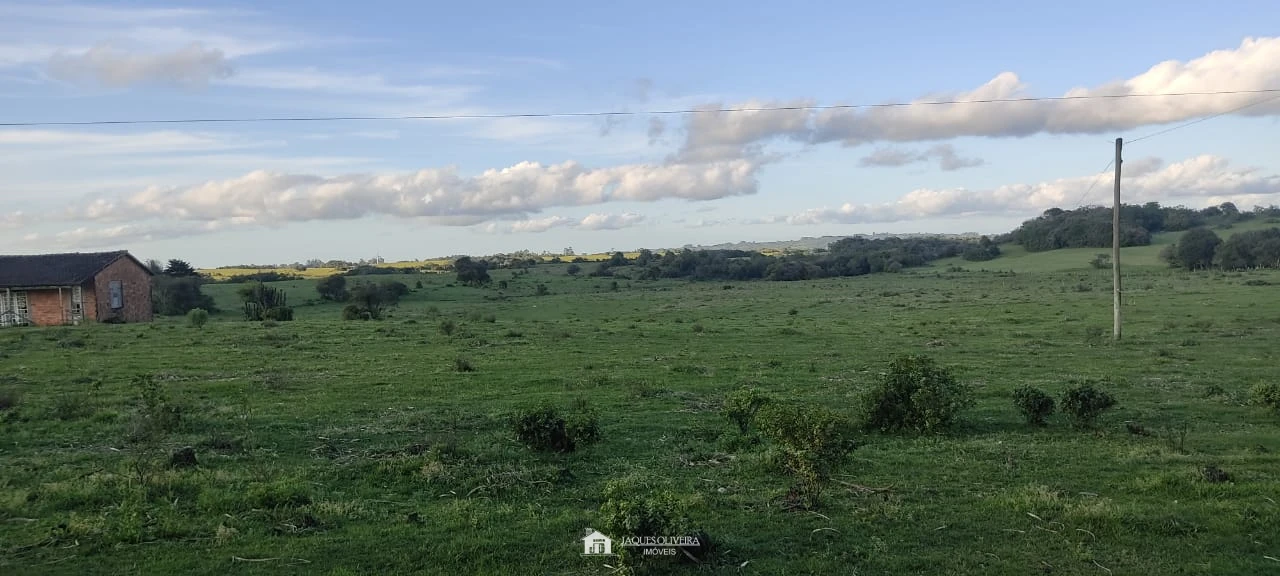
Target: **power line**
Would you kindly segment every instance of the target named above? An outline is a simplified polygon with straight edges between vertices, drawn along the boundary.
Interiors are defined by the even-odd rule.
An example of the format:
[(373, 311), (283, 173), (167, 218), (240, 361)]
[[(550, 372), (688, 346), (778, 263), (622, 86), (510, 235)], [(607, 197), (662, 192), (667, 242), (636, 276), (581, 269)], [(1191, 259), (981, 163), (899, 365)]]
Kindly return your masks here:
[(1089, 197), (1089, 195), (1096, 186), (1102, 179), (1103, 176), (1106, 176), (1108, 171), (1114, 163), (1114, 158), (1107, 163), (1086, 191), (1080, 198), (1077, 204), (1077, 208), (1083, 207), (1085, 199)]
[(1273, 100), (1280, 99), (1280, 93), (1272, 96), (1231, 109), (1215, 114), (1197, 119), (1175, 126), (1152, 133), (1126, 142), (1126, 144), (1132, 145), (1137, 142), (1178, 130), (1196, 124), (1210, 120), (1268, 102)]
[(233, 123), (361, 121), (444, 120), (542, 118), (635, 116), (788, 111), (810, 111), (950, 105), (1073, 101), (1160, 97), (1173, 97), (1248, 94), (1277, 94), (1280, 99), (1280, 87), (1270, 89), (1131, 94), (976, 99), (972, 100), (926, 101), (871, 104), (848, 104), (679, 109), (666, 110), (544, 113), (447, 114), (431, 115), (361, 116), (322, 116), (150, 119), (119, 120), (0, 122), (0, 127), (83, 126), (106, 125)]

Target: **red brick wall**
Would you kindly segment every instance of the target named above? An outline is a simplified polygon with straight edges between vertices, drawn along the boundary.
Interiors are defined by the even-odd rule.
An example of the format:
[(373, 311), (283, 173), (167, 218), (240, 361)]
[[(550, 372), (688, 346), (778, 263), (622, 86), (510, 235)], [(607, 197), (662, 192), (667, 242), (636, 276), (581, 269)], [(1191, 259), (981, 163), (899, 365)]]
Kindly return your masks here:
[(62, 325), (65, 321), (64, 311), (70, 304), (70, 288), (63, 289), (62, 300), (59, 301), (57, 290), (27, 290), (27, 299), (30, 323), (40, 326)]
[[(153, 314), (151, 296), (151, 277), (147, 270), (130, 258), (124, 256), (100, 272), (86, 288), (84, 296), (87, 315), (96, 309), (96, 320), (103, 321), (118, 319), (127, 322), (148, 322), (152, 320)], [(124, 307), (120, 310), (111, 310), (110, 283), (117, 280), (122, 282)]]

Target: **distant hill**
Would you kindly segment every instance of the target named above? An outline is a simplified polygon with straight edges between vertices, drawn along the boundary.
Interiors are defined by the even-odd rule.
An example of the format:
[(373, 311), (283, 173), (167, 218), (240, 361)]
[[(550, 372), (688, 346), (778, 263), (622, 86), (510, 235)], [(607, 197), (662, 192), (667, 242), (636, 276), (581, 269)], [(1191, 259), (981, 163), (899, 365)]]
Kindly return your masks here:
[(686, 245), (682, 248), (697, 250), (733, 250), (756, 251), (777, 250), (775, 251), (792, 250), (808, 251), (827, 248), (829, 244), (844, 238), (854, 237), (867, 239), (908, 238), (974, 239), (982, 236), (976, 233), (950, 234), (906, 233), (899, 234), (885, 233), (879, 234), (858, 234), (816, 237), (805, 237), (795, 240), (726, 243), (711, 245)]

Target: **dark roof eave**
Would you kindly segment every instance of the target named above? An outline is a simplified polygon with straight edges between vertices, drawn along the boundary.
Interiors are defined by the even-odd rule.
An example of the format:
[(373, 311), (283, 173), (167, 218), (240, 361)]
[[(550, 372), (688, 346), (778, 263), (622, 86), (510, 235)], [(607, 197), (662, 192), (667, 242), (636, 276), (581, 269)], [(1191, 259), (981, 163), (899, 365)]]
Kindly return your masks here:
[(0, 290), (42, 290), (47, 289), (51, 290), (55, 289), (64, 288), (68, 289), (76, 287), (82, 287), (89, 282), (88, 281), (77, 284), (53, 285), (31, 285), (27, 286), (21, 285), (10, 285), (0, 286)]

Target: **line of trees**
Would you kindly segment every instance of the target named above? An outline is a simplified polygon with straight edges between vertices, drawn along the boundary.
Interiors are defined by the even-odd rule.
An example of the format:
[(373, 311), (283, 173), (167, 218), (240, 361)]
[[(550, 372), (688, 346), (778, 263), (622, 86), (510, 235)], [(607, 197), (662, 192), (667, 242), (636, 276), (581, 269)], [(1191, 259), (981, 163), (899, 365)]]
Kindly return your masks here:
[[(1051, 209), (1034, 219), (1025, 222), (1018, 228), (1006, 235), (997, 238), (996, 242), (1010, 242), (1023, 246), (1028, 252), (1034, 252), (1066, 248), (1103, 248), (1112, 246), (1112, 209), (1108, 207), (1091, 206), (1073, 210)], [(1203, 226), (1224, 225), (1260, 218), (1280, 218), (1280, 207), (1255, 207), (1251, 212), (1242, 212), (1232, 203), (1228, 202), (1198, 210), (1182, 207), (1164, 207), (1155, 201), (1140, 205), (1121, 205), (1121, 246), (1150, 245), (1152, 233), (1183, 231)]]
[(1172, 266), (1193, 270), (1215, 268), (1234, 270), (1258, 268), (1280, 268), (1280, 228), (1271, 228), (1234, 234), (1224, 241), (1212, 230), (1205, 228), (1196, 228), (1186, 232), (1178, 241), (1162, 250), (1160, 257)]

